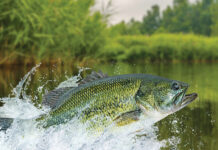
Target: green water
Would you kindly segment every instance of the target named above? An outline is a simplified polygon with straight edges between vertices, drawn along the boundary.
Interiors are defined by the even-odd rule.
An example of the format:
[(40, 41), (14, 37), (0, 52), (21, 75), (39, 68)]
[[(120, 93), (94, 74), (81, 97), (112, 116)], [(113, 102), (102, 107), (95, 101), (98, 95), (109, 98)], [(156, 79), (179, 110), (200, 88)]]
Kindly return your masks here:
[[(173, 79), (189, 83), (190, 85), (189, 92), (198, 92), (199, 98), (187, 107), (180, 111), (166, 118), (155, 124), (158, 129), (156, 132), (158, 140), (162, 141), (166, 140), (166, 147), (162, 148), (163, 149), (198, 150), (214, 150), (218, 149), (218, 77), (218, 64), (151, 64), (147, 65), (143, 64), (125, 64), (109, 64), (90, 66), (93, 70), (101, 70), (111, 75), (135, 73), (147, 73), (162, 76)], [(37, 88), (43, 85), (47, 82), (45, 86), (46, 90), (50, 90), (57, 86), (60, 82), (66, 80), (66, 78), (78, 74), (78, 68), (70, 66), (52, 66), (48, 67), (40, 67), (37, 71), (35, 75), (33, 75), (28, 87), (27, 92), (33, 95), (37, 95)], [(15, 66), (11, 68), (0, 68), (0, 97), (7, 97), (11, 92), (12, 88), (16, 86), (21, 79), (32, 67), (19, 66)]]

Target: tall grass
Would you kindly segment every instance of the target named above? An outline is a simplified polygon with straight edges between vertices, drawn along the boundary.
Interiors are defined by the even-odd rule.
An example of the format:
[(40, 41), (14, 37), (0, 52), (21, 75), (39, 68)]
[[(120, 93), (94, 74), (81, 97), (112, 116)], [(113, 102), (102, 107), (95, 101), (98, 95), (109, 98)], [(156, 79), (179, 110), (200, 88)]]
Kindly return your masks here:
[(102, 20), (101, 14), (97, 12), (91, 14), (89, 9), (94, 4), (94, 0), (0, 0), (0, 42), (1, 60), (8, 59), (15, 59), (22, 62), (23, 57), (31, 60), (35, 59), (42, 60), (48, 59), (48, 60), (60, 58), (67, 58), (71, 59), (73, 57), (81, 58), (85, 55), (92, 55), (100, 49), (105, 44), (105, 35), (104, 31), (107, 25)]
[(139, 35), (133, 36), (119, 36), (113, 39), (105, 46), (100, 55), (103, 60), (105, 59), (108, 61), (112, 60), (127, 61), (142, 61), (146, 62), (163, 61), (169, 61), (173, 62), (180, 61), (218, 61), (218, 38), (212, 37), (208, 37), (200, 36), (189, 34), (154, 34), (156, 35), (148, 36)]

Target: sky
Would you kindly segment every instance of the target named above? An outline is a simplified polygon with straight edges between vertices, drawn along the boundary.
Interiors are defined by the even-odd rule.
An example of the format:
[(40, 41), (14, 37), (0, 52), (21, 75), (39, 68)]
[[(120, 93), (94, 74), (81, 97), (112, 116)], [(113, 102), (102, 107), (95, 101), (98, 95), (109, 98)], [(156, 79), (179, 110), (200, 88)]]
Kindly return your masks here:
[[(112, 7), (111, 7), (113, 14), (110, 19), (110, 23), (113, 24), (119, 23), (119, 22), (123, 20), (128, 21), (132, 18), (133, 18), (136, 20), (141, 20), (144, 15), (153, 5), (158, 4), (160, 7), (161, 12), (163, 10), (168, 6), (170, 5), (171, 6), (173, 2), (173, 0), (112, 0)], [(96, 4), (93, 9), (102, 10), (102, 5), (106, 5), (108, 1), (109, 0), (96, 0)], [(195, 2), (197, 0), (188, 0), (191, 2)]]

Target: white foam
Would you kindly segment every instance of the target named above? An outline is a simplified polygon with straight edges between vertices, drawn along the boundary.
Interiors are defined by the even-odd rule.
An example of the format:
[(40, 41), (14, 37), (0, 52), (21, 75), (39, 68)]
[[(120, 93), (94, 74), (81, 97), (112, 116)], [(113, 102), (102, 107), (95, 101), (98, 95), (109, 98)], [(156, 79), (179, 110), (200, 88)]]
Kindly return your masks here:
[(1, 106), (0, 109), (0, 118), (11, 118), (24, 119), (28, 119), (33, 118), (40, 115), (41, 114), (46, 112), (46, 109), (42, 110), (37, 109), (30, 101), (24, 101), (20, 99), (16, 98), (2, 98), (1, 100), (5, 103), (2, 108)]
[[(114, 149), (121, 150), (130, 150), (135, 149), (139, 150), (142, 149), (157, 150), (165, 145), (165, 141), (158, 141), (156, 133), (157, 128), (152, 126), (152, 121), (141, 118), (140, 121), (127, 126), (119, 127), (115, 128), (112, 126), (107, 128), (100, 134), (95, 131), (90, 131), (86, 129), (86, 124), (83, 124), (76, 119), (74, 119), (67, 123), (45, 129), (38, 126), (37, 127), (37, 123), (34, 119), (30, 119), (36, 117), (43, 113), (45, 113), (50, 110), (45, 108), (41, 109), (36, 108), (31, 101), (31, 96), (28, 96), (25, 92), (25, 88), (28, 88), (24, 84), (29, 85), (26, 83), (29, 79), (30, 75), (35, 71), (37, 67), (35, 67), (22, 79), (18, 85), (13, 91), (15, 97), (8, 97), (0, 99), (5, 103), (3, 107), (0, 107), (0, 117), (7, 117), (16, 118), (11, 127), (6, 132), (2, 131), (0, 133), (0, 150), (63, 150), (110, 150)], [(64, 82), (59, 85), (61, 87), (65, 86), (69, 86), (69, 83), (76, 83), (78, 78), (80, 75), (75, 76)], [(41, 92), (44, 86), (41, 86), (38, 92)], [(21, 94), (25, 95), (25, 98), (20, 99)], [(145, 134), (147, 136), (139, 136)]]

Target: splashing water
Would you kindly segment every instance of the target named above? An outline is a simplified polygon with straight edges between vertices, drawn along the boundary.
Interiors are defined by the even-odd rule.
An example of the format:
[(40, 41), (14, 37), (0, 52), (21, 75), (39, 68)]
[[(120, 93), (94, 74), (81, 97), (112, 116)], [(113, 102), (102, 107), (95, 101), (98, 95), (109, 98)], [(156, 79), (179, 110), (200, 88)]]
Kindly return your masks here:
[[(31, 75), (35, 73), (40, 64), (30, 70), (12, 91), (13, 97), (9, 96), (10, 97), (0, 98), (0, 99), (4, 104), (0, 109), (0, 118), (15, 118), (15, 119), (11, 127), (6, 131), (0, 131), (0, 149), (4, 150), (57, 150), (61, 149), (68, 150), (111, 150), (111, 149), (128, 150), (136, 149), (138, 150), (142, 149), (157, 150), (164, 146), (166, 142), (164, 141), (158, 141), (156, 133), (155, 133), (158, 129), (151, 124), (154, 122), (146, 122), (142, 120), (127, 126), (112, 129), (109, 127), (101, 134), (96, 133), (93, 131), (86, 131), (86, 124), (83, 124), (77, 120), (73, 119), (67, 123), (51, 127), (46, 129), (38, 127), (36, 121), (33, 119), (44, 113), (48, 113), (49, 109), (44, 107), (40, 108), (35, 107), (32, 101), (32, 97), (26, 94), (26, 91), (31, 80)], [(81, 78), (80, 73), (87, 68), (80, 70), (78, 75), (69, 78), (65, 81), (59, 84), (57, 88), (71, 86), (77, 86), (77, 81)], [(38, 92), (42, 92), (44, 87), (46, 83), (38, 88)]]
[(58, 88), (69, 87), (77, 87), (78, 86), (77, 82), (82, 78), (81, 75), (82, 72), (86, 70), (89, 70), (91, 68), (81, 68), (80, 67), (79, 72), (77, 76), (73, 76), (69, 78), (67, 76), (67, 80), (62, 82), (58, 85), (57, 90)]

